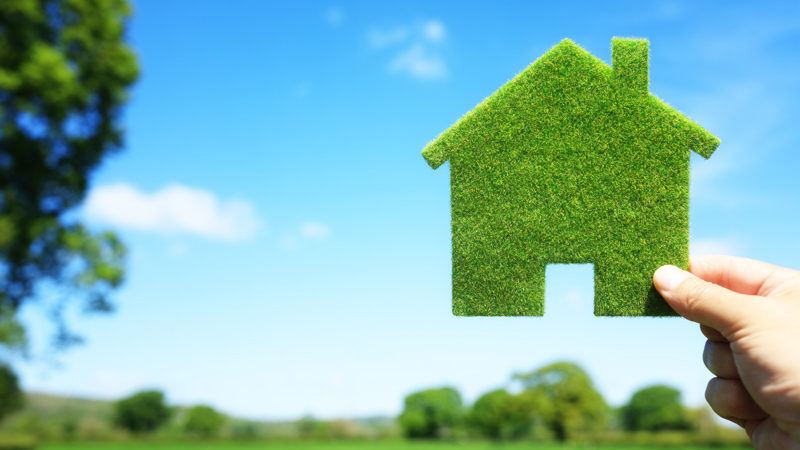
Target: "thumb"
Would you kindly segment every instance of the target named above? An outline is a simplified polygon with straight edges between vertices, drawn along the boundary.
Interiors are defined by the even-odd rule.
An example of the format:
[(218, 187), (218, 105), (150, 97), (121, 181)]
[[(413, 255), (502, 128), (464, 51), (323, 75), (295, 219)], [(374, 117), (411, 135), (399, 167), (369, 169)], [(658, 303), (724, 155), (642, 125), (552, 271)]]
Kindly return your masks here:
[(682, 316), (692, 321), (715, 328), (727, 337), (746, 322), (752, 319), (754, 310), (758, 307), (757, 297), (737, 293), (710, 282), (701, 279), (689, 272), (675, 266), (667, 265), (659, 268), (655, 273), (653, 279), (655, 287), (673, 309)]

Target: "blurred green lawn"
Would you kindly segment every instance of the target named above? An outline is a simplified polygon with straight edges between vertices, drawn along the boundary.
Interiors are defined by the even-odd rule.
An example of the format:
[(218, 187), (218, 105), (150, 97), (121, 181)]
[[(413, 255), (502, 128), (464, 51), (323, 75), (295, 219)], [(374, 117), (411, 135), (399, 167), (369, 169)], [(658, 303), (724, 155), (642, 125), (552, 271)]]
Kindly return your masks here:
[[(103, 443), (69, 443), (49, 444), (38, 447), (42, 450), (129, 450), (139, 449), (184, 450), (218, 449), (227, 450), (239, 449), (266, 450), (408, 450), (537, 450), (592, 449), (599, 448), (607, 450), (645, 450), (664, 447), (642, 446), (610, 446), (542, 444), (525, 443), (497, 444), (485, 442), (457, 443), (427, 443), (398, 441), (388, 442), (302, 442), (280, 443), (248, 442), (201, 442), (163, 443), (141, 442)], [(680, 448), (684, 450), (706, 450), (712, 447), (682, 446), (673, 448)], [(727, 450), (739, 449), (743, 447), (713, 447), (716, 450)]]

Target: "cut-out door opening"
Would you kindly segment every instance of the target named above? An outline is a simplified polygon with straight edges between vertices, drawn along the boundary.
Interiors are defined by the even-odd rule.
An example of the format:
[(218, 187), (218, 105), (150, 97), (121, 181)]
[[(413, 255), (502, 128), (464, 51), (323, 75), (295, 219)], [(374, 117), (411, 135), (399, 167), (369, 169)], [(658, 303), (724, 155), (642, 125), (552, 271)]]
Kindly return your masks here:
[(546, 265), (544, 317), (549, 319), (585, 317), (594, 317), (594, 264), (589, 263), (579, 264), (570, 264), (559, 263)]

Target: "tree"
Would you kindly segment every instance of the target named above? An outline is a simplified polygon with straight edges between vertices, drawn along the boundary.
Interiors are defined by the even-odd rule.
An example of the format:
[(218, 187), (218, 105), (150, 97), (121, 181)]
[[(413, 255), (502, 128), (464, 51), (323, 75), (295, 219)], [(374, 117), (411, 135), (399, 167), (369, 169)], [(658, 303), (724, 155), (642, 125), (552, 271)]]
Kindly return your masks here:
[(0, 421), (10, 414), (21, 408), (23, 404), (23, 395), (19, 385), (18, 378), (13, 370), (8, 365), (0, 364)]
[(403, 411), (399, 418), (399, 422), (405, 436), (414, 439), (428, 439), (445, 438), (451, 436), (455, 427), (460, 424), (464, 413), (462, 400), (458, 391), (450, 387), (442, 387), (415, 392), (405, 398)]
[(487, 393), (478, 398), (473, 405), (469, 415), (469, 424), (480, 436), (494, 440), (503, 440), (518, 439), (530, 434), (537, 415), (542, 411), (537, 411), (536, 405), (523, 395), (514, 395), (503, 389), (498, 389)]
[(7, 329), (22, 328), (14, 319), (21, 304), (33, 298), (39, 285), (58, 286), (62, 296), (49, 305), (57, 326), (56, 344), (66, 345), (78, 339), (65, 324), (63, 313), (66, 304), (78, 300), (86, 311), (105, 312), (113, 309), (109, 294), (123, 281), (124, 246), (111, 232), (93, 233), (68, 213), (83, 200), (92, 174), (107, 154), (121, 148), (124, 140), (118, 117), (127, 98), (127, 90), (138, 76), (137, 59), (124, 40), (130, 8), (126, 0), (16, 0), (0, 2), (0, 265), (4, 269), (0, 281), (0, 338)]
[(237, 422), (232, 425), (231, 430), (231, 437), (236, 440), (252, 440), (258, 438), (259, 434), (257, 425), (253, 422)]
[(630, 400), (621, 410), (621, 417), (624, 428), (629, 431), (652, 431), (675, 430), (685, 430), (690, 428), (690, 421), (686, 410), (681, 401), (681, 394), (679, 390), (665, 385), (655, 385), (640, 389), (633, 394)]
[(473, 405), (468, 415), (468, 422), (470, 426), (482, 436), (490, 439), (499, 440), (505, 437), (504, 429), (508, 426), (509, 419), (506, 412), (513, 396), (506, 389), (498, 389), (484, 394), (477, 399)]
[(184, 428), (185, 432), (207, 438), (216, 436), (219, 432), (226, 421), (226, 417), (221, 413), (209, 406), (205, 405), (199, 405), (191, 408), (186, 412), (186, 416), (184, 424)]
[(323, 421), (317, 419), (310, 415), (306, 415), (296, 421), (296, 427), (298, 436), (304, 439), (316, 438), (323, 434), (324, 434), (326, 425)]
[(126, 398), (117, 401), (114, 406), (114, 423), (120, 427), (137, 434), (153, 432), (167, 421), (172, 413), (166, 404), (163, 392), (153, 390), (148, 390), (136, 393)]
[(578, 365), (568, 362), (557, 362), (534, 371), (515, 375), (513, 379), (520, 383), (526, 392), (539, 398), (547, 406), (543, 406), (545, 420), (553, 435), (558, 441), (566, 441), (580, 436), (597, 432), (605, 428), (608, 423), (610, 409), (602, 396), (595, 388), (589, 375)]

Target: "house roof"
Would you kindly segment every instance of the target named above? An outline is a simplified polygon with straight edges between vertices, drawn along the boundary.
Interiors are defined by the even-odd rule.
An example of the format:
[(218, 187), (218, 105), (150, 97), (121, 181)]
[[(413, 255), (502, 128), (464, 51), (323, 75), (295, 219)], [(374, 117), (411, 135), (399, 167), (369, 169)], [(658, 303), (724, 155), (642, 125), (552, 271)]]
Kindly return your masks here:
[[(587, 90), (604, 85), (609, 87), (603, 92), (589, 91), (590, 95), (635, 96), (635, 92), (614, 85), (614, 69), (569, 39), (564, 39), (545, 53), (520, 73), (484, 100), (426, 146), (423, 150), (423, 155), (431, 167), (436, 168), (449, 159), (454, 152), (474, 150), (494, 134), (510, 132), (494, 126), (498, 119), (523, 123), (530, 114), (558, 114), (557, 110), (547, 111), (549, 103), (556, 105), (570, 101), (570, 96), (582, 89), (585, 97)], [(615, 54), (614, 63), (627, 70), (643, 71), (644, 80), (639, 76), (636, 82), (643, 85), (646, 110), (654, 116), (650, 122), (669, 127), (670, 136), (681, 141), (687, 147), (705, 158), (709, 157), (719, 145), (719, 139), (686, 116), (647, 91), (647, 40), (614, 38), (612, 43)], [(637, 47), (645, 51), (639, 58), (621, 58)], [(505, 100), (513, 99), (516, 106), (526, 105), (522, 107), (509, 108)], [(617, 78), (631, 78), (618, 76), (623, 69), (617, 67)], [(580, 104), (574, 104), (570, 107), (580, 108)]]

